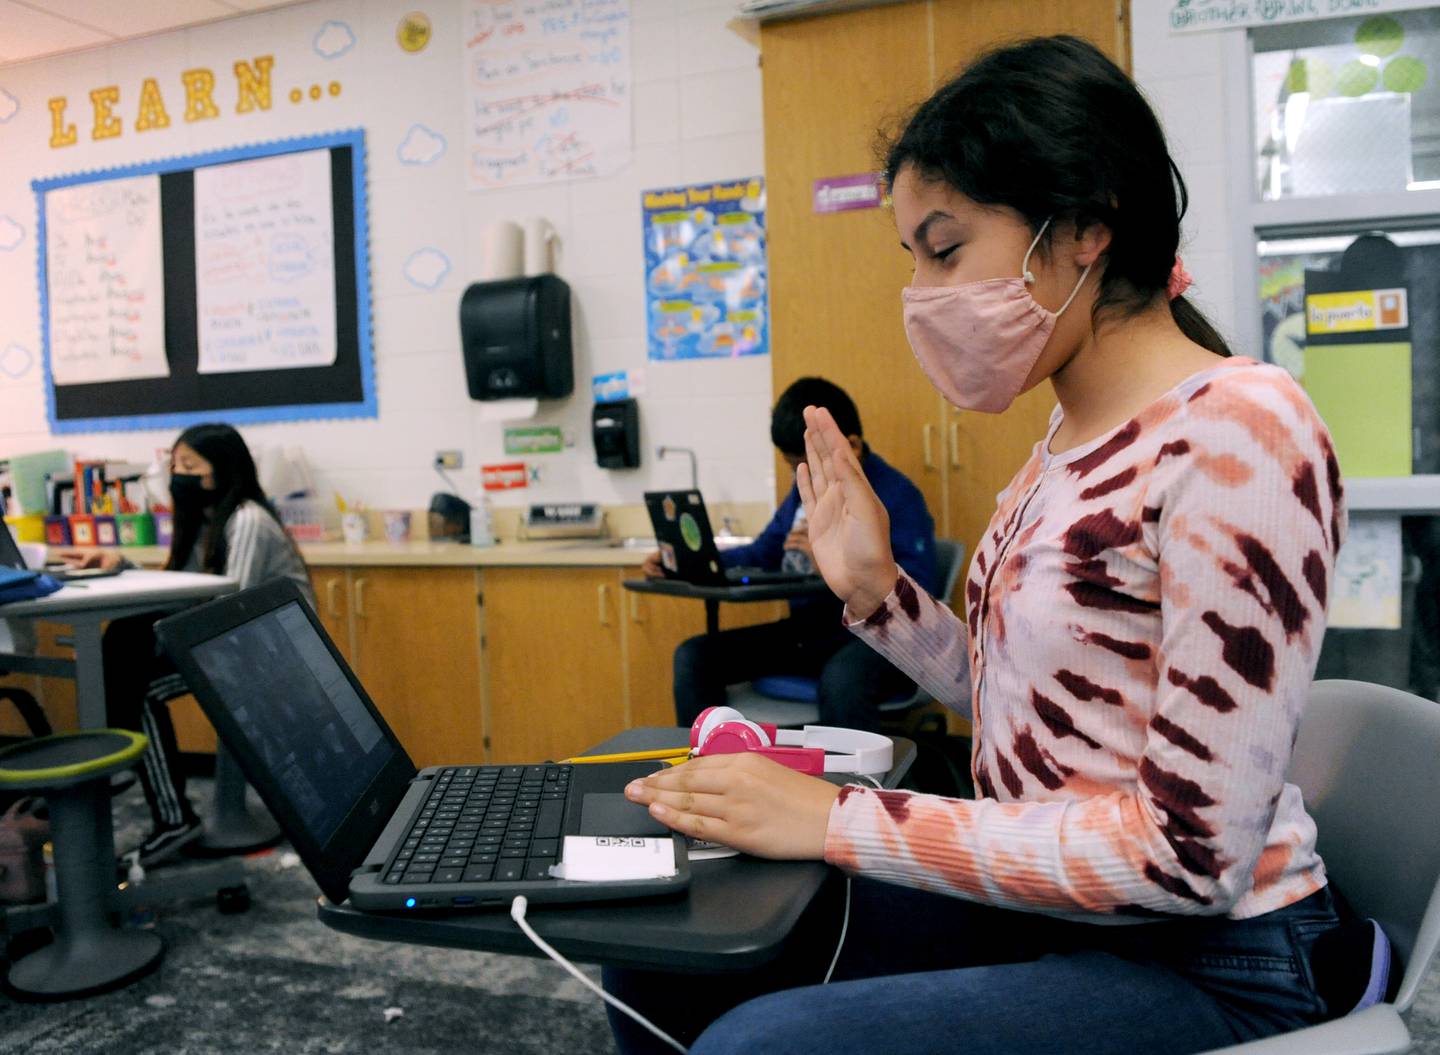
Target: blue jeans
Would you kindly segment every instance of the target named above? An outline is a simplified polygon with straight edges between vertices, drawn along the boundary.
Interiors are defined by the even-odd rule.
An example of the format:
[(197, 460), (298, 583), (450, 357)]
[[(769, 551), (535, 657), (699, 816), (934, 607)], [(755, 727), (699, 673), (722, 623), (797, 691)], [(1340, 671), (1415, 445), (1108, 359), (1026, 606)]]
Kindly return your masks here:
[[(1245, 922), (1214, 918), (1175, 918), (1125, 926), (1095, 926), (982, 906), (944, 896), (856, 878), (846, 946), (830, 985), (818, 985), (833, 953), (839, 922), (839, 899), (828, 902), (829, 929), (812, 917), (797, 949), (766, 969), (743, 976), (668, 975), (611, 969), (605, 972), (605, 986), (701, 1055), (758, 1052), (911, 1055), (1053, 1055), (1057, 1052), (1184, 1055), (1302, 1028), (1328, 1017), (1310, 971), (1309, 951), (1318, 936), (1339, 923), (1328, 888), (1281, 910)], [(611, 1023), (622, 1054), (667, 1050), (640, 1028), (611, 1010)]]

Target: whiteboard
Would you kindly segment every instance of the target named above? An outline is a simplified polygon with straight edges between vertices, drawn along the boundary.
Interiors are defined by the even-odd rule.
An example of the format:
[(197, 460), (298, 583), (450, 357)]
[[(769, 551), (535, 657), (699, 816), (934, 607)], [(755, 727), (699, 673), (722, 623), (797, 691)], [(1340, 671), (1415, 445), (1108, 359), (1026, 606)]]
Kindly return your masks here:
[(337, 351), (330, 152), (323, 148), (198, 168), (194, 171), (194, 204), (198, 357), (198, 373), (205, 374), (318, 367), (335, 363)]
[(54, 385), (70, 385), (169, 376), (164, 327), (164, 295), (159, 176), (153, 174), (53, 189), (44, 196), (50, 370)]
[(551, 182), (610, 174), (629, 162), (631, 150), (630, 35), (629, 0), (468, 0), (463, 16), (466, 161), (468, 188), (475, 190)]

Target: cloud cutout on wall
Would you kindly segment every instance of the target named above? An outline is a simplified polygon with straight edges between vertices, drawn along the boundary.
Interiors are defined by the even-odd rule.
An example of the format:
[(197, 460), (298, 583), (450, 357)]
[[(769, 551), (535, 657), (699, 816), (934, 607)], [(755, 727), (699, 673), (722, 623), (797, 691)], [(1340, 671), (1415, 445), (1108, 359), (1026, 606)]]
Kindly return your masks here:
[(18, 247), (25, 238), (25, 228), (8, 215), (0, 214), (0, 251), (9, 251)]
[(326, 21), (312, 40), (315, 53), (328, 60), (337, 58), (345, 54), (356, 45), (356, 35), (346, 23), (335, 21)]
[(0, 352), (0, 372), (12, 379), (19, 379), (28, 374), (34, 364), (34, 356), (28, 349), (20, 345), (11, 343)]
[(441, 250), (431, 247), (425, 247), (411, 254), (404, 264), (403, 271), (405, 278), (418, 287), (429, 290), (437, 288), (449, 273), (451, 269), (450, 259)]
[(414, 124), (408, 130), (405, 137), (397, 149), (397, 157), (402, 164), (417, 166), (429, 165), (443, 155), (447, 146), (447, 141), (443, 136), (421, 124)]
[(20, 100), (0, 87), (0, 124), (9, 121), (20, 110)]

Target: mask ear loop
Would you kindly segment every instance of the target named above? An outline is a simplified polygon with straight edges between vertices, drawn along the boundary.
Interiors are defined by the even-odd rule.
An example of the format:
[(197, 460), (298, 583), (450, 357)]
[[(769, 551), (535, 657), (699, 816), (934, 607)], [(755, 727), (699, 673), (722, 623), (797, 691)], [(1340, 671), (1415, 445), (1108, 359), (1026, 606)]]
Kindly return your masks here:
[[(1047, 229), (1053, 217), (1049, 217), (1042, 225), (1028, 249), (1022, 262), (1022, 275), (1024, 282), (1028, 285), (1033, 285), (1036, 281), (1033, 273), (1028, 266), (1029, 260), (1044, 233)], [(1077, 296), (1094, 264), (1086, 266), (1070, 295), (1064, 303), (1055, 313), (1056, 318), (1063, 314)]]

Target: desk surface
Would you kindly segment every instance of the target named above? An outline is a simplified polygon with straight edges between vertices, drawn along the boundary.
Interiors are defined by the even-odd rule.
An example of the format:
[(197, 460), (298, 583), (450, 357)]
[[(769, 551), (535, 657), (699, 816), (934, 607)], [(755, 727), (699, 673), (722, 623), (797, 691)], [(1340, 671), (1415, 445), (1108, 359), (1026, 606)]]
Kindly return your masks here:
[(118, 575), (66, 583), (61, 590), (42, 598), (0, 606), (0, 617), (48, 617), (83, 611), (125, 609), (148, 605), (166, 605), (178, 602), (197, 601), (236, 591), (238, 584), (234, 579), (208, 574), (130, 569)]
[[(527, 917), (540, 935), (571, 959), (613, 966), (686, 971), (735, 971), (752, 969), (777, 957), (802, 914), (836, 871), (822, 862), (772, 862), (743, 855), (717, 860), (692, 862), (692, 882), (686, 895), (626, 903), (602, 902), (591, 905), (532, 905)], [(361, 912), (345, 904), (337, 906), (321, 896), (316, 911), (321, 922), (338, 931), (371, 939), (527, 955), (541, 955), (504, 911), (424, 916)], [(688, 742), (688, 729), (652, 728), (631, 729), (592, 748), (592, 753), (683, 746)], [(895, 737), (895, 765), (882, 782), (892, 788), (905, 776), (915, 758), (915, 744)]]
[(795, 598), (830, 594), (830, 588), (819, 578), (785, 582), (718, 585), (699, 585), (675, 579), (625, 579), (622, 584), (626, 589), (638, 592), (692, 598), (710, 601), (745, 602)]

